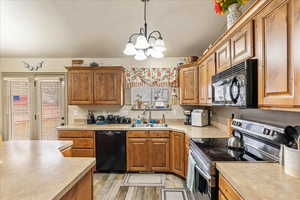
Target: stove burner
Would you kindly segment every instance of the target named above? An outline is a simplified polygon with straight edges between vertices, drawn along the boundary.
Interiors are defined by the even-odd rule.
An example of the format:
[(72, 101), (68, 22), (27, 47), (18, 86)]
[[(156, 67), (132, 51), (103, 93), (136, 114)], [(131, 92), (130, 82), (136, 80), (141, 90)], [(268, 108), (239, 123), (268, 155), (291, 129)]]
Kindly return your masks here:
[(210, 161), (237, 161), (246, 160), (242, 158), (245, 153), (243, 149), (231, 149), (227, 147), (227, 139), (223, 138), (221, 139), (194, 139), (193, 141), (202, 152), (207, 158)]

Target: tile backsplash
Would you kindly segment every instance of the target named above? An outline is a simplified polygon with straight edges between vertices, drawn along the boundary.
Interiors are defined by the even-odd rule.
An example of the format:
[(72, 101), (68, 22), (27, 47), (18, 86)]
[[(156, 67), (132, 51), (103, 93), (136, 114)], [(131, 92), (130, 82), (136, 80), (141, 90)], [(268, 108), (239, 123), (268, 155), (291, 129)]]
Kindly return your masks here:
[[(131, 110), (131, 105), (119, 106), (99, 106), (95, 105), (81, 106), (69, 105), (68, 108), (68, 122), (69, 124), (73, 124), (77, 121), (83, 120), (87, 119), (88, 111), (93, 111), (96, 115), (105, 114), (103, 115), (110, 114), (116, 115), (127, 116), (132, 118), (136, 118), (144, 111), (135, 111)], [(152, 111), (152, 118), (157, 119), (161, 119), (163, 114), (165, 115), (166, 119), (184, 119), (185, 117), (183, 113), (183, 109), (184, 110), (181, 106), (177, 105), (173, 105), (172, 110), (166, 111)]]

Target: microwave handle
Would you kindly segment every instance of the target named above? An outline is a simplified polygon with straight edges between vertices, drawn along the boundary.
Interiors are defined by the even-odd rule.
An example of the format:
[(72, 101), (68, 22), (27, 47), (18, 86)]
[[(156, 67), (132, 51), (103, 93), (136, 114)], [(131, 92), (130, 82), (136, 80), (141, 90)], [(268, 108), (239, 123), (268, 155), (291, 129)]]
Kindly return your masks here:
[[(240, 95), (240, 84), (237, 78), (235, 77), (234, 77), (231, 83), (230, 88), (230, 96), (233, 103), (236, 104), (238, 99)], [(233, 97), (233, 90), (232, 92), (234, 84), (237, 84), (238, 89), (238, 93), (236, 97)]]

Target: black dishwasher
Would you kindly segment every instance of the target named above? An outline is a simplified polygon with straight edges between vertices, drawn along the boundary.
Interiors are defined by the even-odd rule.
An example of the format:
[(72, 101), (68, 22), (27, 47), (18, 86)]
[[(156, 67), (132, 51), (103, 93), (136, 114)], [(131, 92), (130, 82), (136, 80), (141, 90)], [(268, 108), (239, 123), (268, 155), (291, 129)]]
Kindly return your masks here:
[(97, 131), (96, 134), (96, 168), (97, 172), (125, 172), (126, 170), (126, 132), (124, 131)]

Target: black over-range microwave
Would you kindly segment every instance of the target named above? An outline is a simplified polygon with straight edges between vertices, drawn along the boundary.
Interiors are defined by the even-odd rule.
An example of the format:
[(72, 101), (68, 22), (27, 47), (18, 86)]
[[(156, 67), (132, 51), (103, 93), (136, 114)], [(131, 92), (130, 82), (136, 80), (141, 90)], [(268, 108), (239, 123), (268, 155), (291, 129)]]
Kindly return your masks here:
[(253, 108), (257, 107), (258, 97), (258, 83), (257, 76), (258, 78), (257, 69), (257, 59), (249, 59), (224, 71), (217, 74), (212, 77), (212, 104), (216, 106), (231, 106), (245, 108)]

